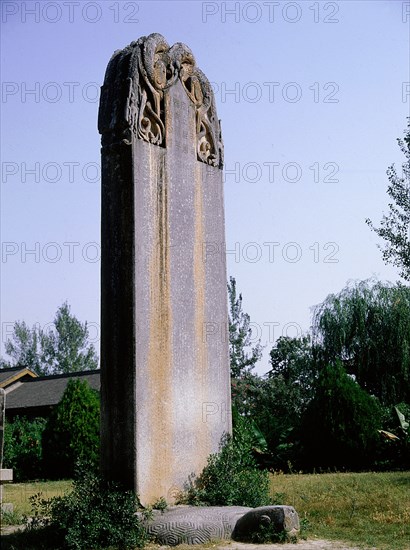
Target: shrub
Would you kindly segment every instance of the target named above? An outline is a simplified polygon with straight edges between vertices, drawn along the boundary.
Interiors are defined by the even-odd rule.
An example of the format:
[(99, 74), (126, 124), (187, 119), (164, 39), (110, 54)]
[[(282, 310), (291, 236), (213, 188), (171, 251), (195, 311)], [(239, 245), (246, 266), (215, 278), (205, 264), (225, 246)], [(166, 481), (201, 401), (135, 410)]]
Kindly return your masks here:
[(380, 441), (376, 461), (377, 469), (383, 470), (400, 469), (407, 469), (410, 461), (410, 431), (408, 425), (408, 421), (410, 418), (410, 405), (405, 403), (401, 403), (396, 406), (384, 407), (383, 411), (382, 424), (383, 431), (380, 432)]
[(100, 550), (113, 547), (122, 550), (133, 550), (137, 547), (142, 548), (146, 541), (146, 533), (136, 513), (138, 508), (138, 498), (133, 492), (121, 490), (119, 485), (104, 482), (88, 467), (81, 466), (76, 472), (73, 491), (62, 497), (55, 497), (49, 500), (42, 499), (41, 495), (34, 495), (31, 499), (33, 509), (32, 514), (33, 519), (27, 528), (35, 536), (43, 532), (43, 542), (47, 540), (49, 548), (64, 548), (72, 550)]
[(14, 481), (18, 482), (40, 478), (42, 475), (42, 436), (46, 424), (46, 420), (42, 418), (37, 418), (33, 420), (29, 420), (24, 417), (16, 417), (15, 421), (5, 423), (4, 442), (4, 468), (13, 468)]
[(266, 505), (270, 503), (269, 492), (269, 475), (267, 471), (260, 471), (252, 454), (253, 435), (247, 428), (245, 419), (241, 419), (236, 427), (234, 438), (227, 434), (222, 437), (220, 452), (209, 456), (207, 464), (198, 478), (189, 480), (186, 492), (181, 498), (181, 502), (198, 505), (233, 505), (255, 507)]
[(100, 403), (98, 392), (92, 389), (87, 382), (76, 379), (71, 379), (68, 384), (60, 402), (51, 414), (43, 435), (44, 468), (48, 478), (55, 479), (73, 477), (74, 467), (77, 460), (83, 460), (97, 467), (99, 459), (99, 440)]
[(379, 440), (379, 435), (377, 431), (381, 426), (381, 408), (377, 399), (371, 396), (365, 391), (347, 374), (340, 362), (323, 369), (319, 377), (314, 397), (303, 418), (301, 437), (307, 465), (314, 468), (358, 469), (369, 468), (373, 466), (374, 456)]

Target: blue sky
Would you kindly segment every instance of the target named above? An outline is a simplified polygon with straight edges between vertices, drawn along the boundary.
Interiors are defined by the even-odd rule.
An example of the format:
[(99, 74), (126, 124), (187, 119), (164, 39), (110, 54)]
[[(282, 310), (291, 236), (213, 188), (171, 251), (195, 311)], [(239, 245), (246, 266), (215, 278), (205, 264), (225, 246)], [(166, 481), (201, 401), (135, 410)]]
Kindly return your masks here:
[(107, 2), (2, 2), (1, 54), (2, 69), (1, 294), (2, 348), (15, 320), (43, 326), (51, 322), (58, 307), (67, 299), (77, 317), (90, 323), (91, 335), (98, 347), (100, 285), (99, 281), (100, 207), (100, 138), (97, 131), (98, 94), (111, 53), (144, 35), (159, 31), (170, 44), (183, 41), (192, 49), (198, 64), (213, 84), (225, 147), (225, 207), (228, 275), (235, 276), (254, 326), (254, 333), (267, 347), (259, 372), (267, 371), (267, 354), (275, 338), (283, 334), (293, 336), (310, 328), (311, 307), (344, 287), (348, 280), (375, 277), (393, 282), (398, 280), (397, 269), (383, 265), (377, 237), (364, 223), (367, 216), (377, 223), (388, 205), (386, 168), (394, 162), (399, 166), (403, 160), (395, 139), (403, 134), (410, 105), (409, 42), (410, 2), (393, 1), (285, 2)]

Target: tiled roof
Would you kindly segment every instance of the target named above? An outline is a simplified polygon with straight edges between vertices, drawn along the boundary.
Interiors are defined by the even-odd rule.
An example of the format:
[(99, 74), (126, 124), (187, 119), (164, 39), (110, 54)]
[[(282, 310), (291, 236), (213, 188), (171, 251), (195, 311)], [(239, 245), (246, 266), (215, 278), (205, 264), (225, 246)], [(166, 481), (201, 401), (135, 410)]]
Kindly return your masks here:
[(17, 387), (8, 393), (6, 399), (6, 411), (17, 409), (55, 405), (60, 401), (69, 380), (74, 378), (78, 378), (82, 380), (87, 380), (90, 386), (99, 391), (100, 389), (100, 370), (95, 370), (91, 371), (86, 371), (75, 373), (34, 378), (30, 380), (24, 381)]
[(36, 377), (34, 373), (25, 367), (18, 366), (14, 367), (0, 369), (0, 387), (5, 387), (12, 382), (16, 381), (16, 380), (25, 376)]

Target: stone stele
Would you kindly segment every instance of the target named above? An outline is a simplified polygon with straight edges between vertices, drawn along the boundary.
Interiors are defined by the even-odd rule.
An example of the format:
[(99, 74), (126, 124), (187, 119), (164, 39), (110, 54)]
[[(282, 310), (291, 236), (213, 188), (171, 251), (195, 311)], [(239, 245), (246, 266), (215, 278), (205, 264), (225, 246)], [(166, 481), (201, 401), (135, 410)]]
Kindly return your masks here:
[(160, 497), (172, 502), (190, 475), (201, 471), (209, 454), (217, 451), (223, 432), (231, 432), (229, 362), (223, 192), (222, 177), (223, 147), (213, 92), (207, 79), (197, 66), (193, 54), (187, 46), (178, 42), (170, 47), (162, 35), (151, 34), (114, 53), (108, 65), (102, 88), (99, 115), (99, 131), (102, 135), (101, 391), (102, 405), (102, 471), (107, 477), (121, 482), (138, 493), (142, 503), (151, 503)]

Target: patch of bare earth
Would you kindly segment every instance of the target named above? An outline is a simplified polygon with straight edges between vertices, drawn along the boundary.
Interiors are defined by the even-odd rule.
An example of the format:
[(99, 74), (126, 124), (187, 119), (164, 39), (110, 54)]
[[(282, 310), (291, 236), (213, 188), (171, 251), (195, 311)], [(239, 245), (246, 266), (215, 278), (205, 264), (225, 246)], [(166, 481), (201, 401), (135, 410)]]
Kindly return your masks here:
[[(184, 545), (180, 545), (174, 548), (178, 550), (193, 550), (196, 548), (212, 549), (217, 550), (363, 550), (365, 549), (352, 546), (345, 542), (324, 540), (314, 539), (316, 540), (301, 540), (296, 543), (264, 544), (256, 544), (233, 542), (209, 543), (205, 545), (192, 546)], [(166, 546), (155, 546), (155, 550), (168, 550), (172, 547)], [(378, 550), (375, 548), (370, 548), (366, 550)]]

